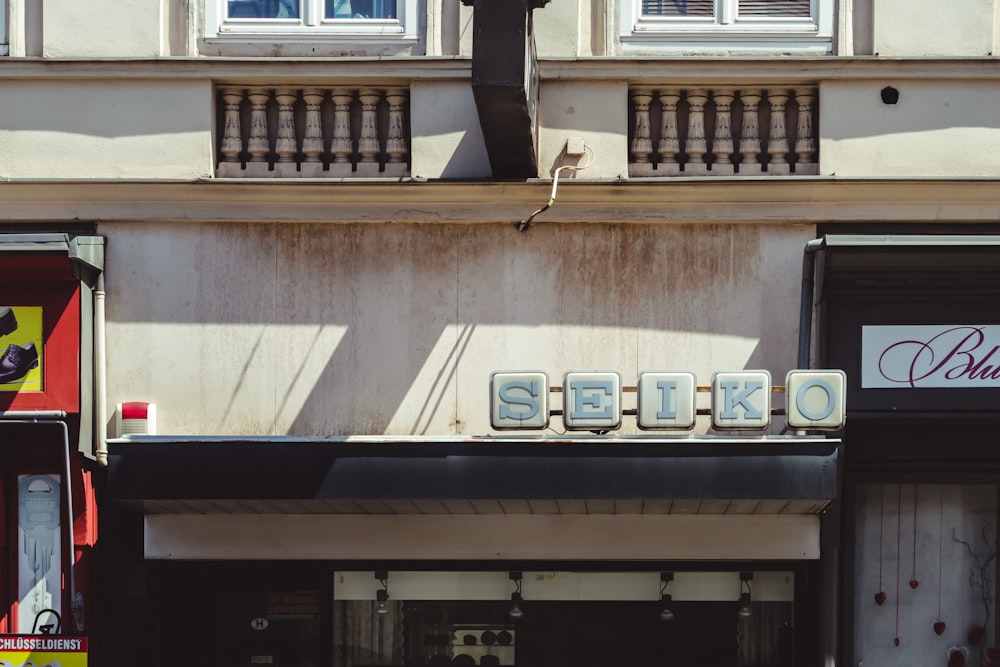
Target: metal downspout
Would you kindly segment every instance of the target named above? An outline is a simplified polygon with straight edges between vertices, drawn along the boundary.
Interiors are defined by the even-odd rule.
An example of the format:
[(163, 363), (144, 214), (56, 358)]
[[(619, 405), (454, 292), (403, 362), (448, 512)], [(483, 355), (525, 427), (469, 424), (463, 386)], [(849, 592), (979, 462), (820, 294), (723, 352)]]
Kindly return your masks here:
[[(58, 425), (63, 433), (66, 503), (70, 556), (69, 580), (70, 594), (69, 602), (72, 610), (78, 603), (75, 579), (74, 517), (73, 511), (70, 448), (68, 432), (68, 427), (65, 421), (66, 411), (8, 411), (0, 413), (0, 421), (14, 423)], [(75, 624), (78, 630), (82, 630), (82, 615), (73, 614)]]
[[(820, 616), (819, 641), (822, 667), (836, 667), (838, 658), (840, 604), (839, 587), (840, 532), (842, 528), (840, 502), (835, 501), (820, 517), (820, 563), (819, 582)], [(815, 278), (816, 252), (826, 247), (825, 237), (808, 241), (804, 250), (803, 259), (797, 368), (806, 369), (811, 367), (811, 361), (813, 307), (815, 299)], [(842, 473), (838, 462), (837, 499), (841, 498), (843, 488), (840, 479)], [(838, 461), (842, 460), (843, 453), (842, 445), (838, 445)]]
[(799, 329), (797, 369), (808, 369), (810, 365), (810, 359), (815, 281), (815, 253), (825, 247), (825, 238), (810, 240), (805, 246), (803, 258)]

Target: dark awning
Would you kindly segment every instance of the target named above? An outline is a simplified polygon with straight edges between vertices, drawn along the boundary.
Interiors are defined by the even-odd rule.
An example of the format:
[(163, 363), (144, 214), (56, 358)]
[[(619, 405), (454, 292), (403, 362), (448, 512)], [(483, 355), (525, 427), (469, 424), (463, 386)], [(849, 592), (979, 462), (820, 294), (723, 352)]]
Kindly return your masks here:
[(616, 513), (807, 514), (820, 512), (836, 495), (838, 441), (817, 437), (720, 438), (716, 437), (666, 438), (643, 436), (552, 438), (487, 437), (477, 438), (431, 438), (351, 437), (326, 439), (133, 436), (111, 442), (108, 481), (111, 498), (149, 513), (334, 513), (364, 514), (431, 513)]

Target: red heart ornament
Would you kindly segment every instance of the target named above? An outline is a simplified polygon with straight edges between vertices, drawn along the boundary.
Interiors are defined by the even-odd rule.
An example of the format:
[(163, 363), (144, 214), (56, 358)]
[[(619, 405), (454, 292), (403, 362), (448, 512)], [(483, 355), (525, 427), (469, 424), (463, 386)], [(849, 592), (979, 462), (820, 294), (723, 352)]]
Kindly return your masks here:
[(897, 636), (895, 639), (894, 637), (894, 646), (897, 646), (897, 648), (900, 644), (900, 640)]
[(909, 581), (909, 585), (911, 589), (915, 589), (918, 587), (919, 583), (917, 580), (913, 579)]
[(881, 592), (876, 593), (874, 597), (876, 603), (881, 606), (886, 602), (887, 596), (885, 592), (879, 591)]
[(939, 636), (943, 634), (946, 628), (946, 623), (939, 621), (933, 624), (933, 628), (935, 633)]

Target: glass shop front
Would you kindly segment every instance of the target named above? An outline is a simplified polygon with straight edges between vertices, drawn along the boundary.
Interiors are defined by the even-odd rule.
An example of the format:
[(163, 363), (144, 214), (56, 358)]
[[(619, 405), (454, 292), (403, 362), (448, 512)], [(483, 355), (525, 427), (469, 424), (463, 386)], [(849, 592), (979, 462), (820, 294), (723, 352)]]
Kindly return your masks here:
[(473, 569), (423, 570), (400, 563), (389, 569), (365, 569), (333, 563), (187, 563), (157, 563), (154, 576), (158, 618), (167, 629), (176, 618), (176, 631), (160, 636), (160, 664), (287, 667), (600, 667), (619, 665), (654, 667), (677, 665), (784, 667), (809, 662), (815, 651), (815, 600), (807, 593), (816, 567), (804, 562), (755, 564), (741, 570), (718, 563), (675, 563), (669, 571), (629, 565), (531, 564), (519, 570), (489, 569), (480, 564)]

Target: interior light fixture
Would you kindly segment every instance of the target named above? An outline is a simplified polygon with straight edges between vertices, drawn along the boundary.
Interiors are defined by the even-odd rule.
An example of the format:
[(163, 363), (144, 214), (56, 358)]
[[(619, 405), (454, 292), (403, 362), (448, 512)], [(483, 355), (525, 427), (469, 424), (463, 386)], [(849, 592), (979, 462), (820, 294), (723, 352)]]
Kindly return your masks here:
[(737, 615), (741, 618), (747, 618), (751, 616), (751, 582), (753, 579), (753, 572), (749, 571), (740, 571), (740, 593), (739, 602), (740, 606)]
[(675, 616), (670, 607), (672, 600), (672, 596), (666, 592), (669, 583), (673, 580), (674, 576), (673, 572), (661, 572), (660, 577), (661, 587), (660, 585), (661, 602), (663, 607), (659, 615), (660, 621), (669, 622), (674, 620)]
[(387, 587), (388, 571), (375, 571), (374, 575), (376, 580), (380, 581), (381, 587), (376, 590), (376, 603), (375, 614), (382, 615), (388, 614), (389, 610), (387, 602), (389, 598)]
[(511, 595), (511, 599), (513, 604), (508, 614), (511, 619), (516, 620), (523, 618), (524, 614), (523, 610), (520, 608), (520, 604), (523, 600), (521, 592), (521, 587), (522, 573), (519, 571), (511, 571), (509, 574), (509, 579), (514, 582), (515, 588)]

